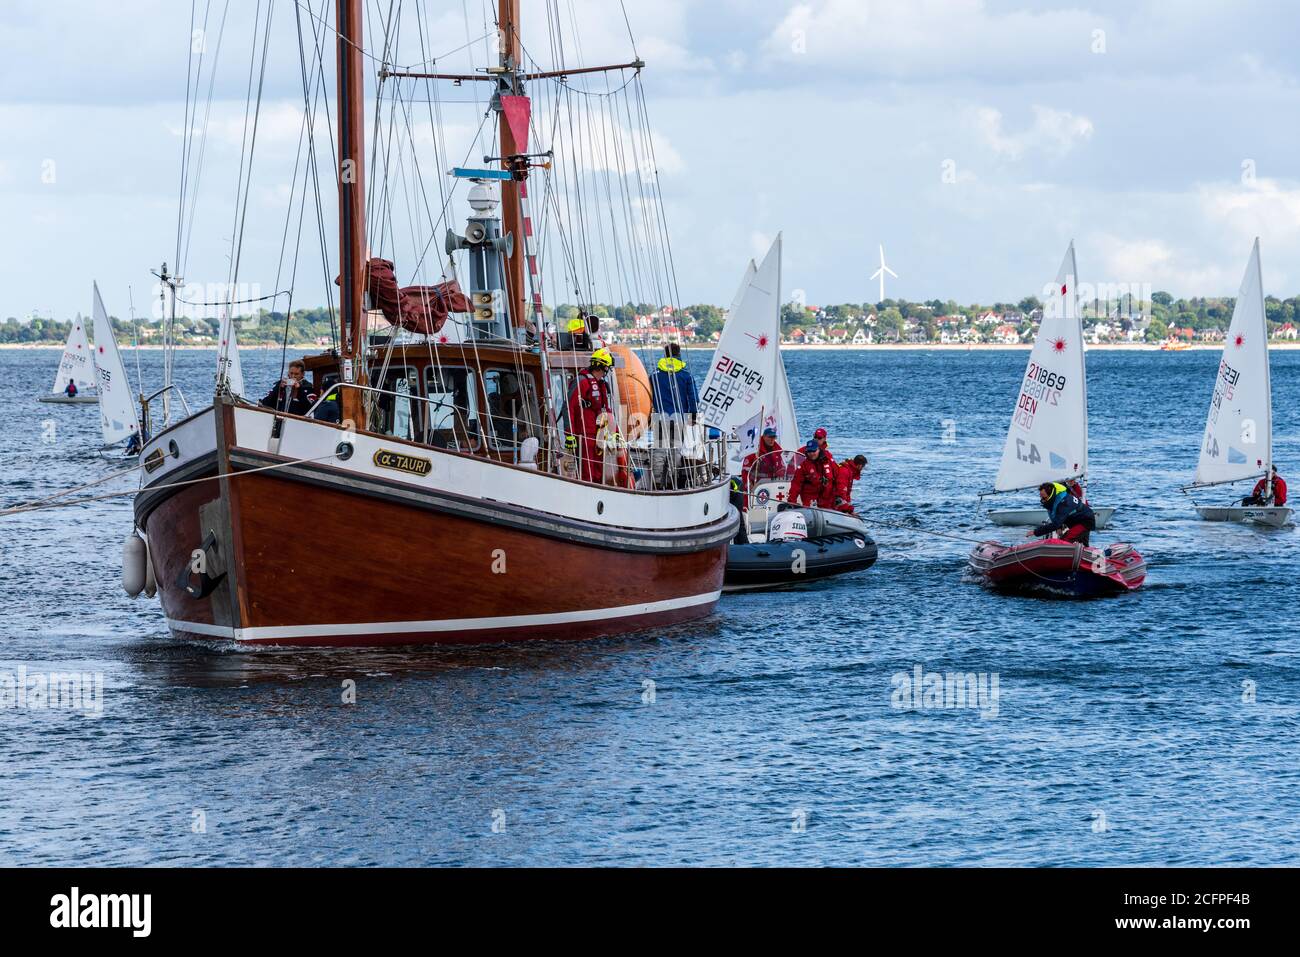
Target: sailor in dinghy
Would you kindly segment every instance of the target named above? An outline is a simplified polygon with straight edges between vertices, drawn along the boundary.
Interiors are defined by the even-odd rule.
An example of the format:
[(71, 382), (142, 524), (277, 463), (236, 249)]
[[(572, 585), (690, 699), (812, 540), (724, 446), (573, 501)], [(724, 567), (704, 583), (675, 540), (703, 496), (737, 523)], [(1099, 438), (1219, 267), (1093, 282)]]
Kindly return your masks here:
[(1294, 510), (1286, 505), (1285, 483), (1279, 480), (1270, 497), (1267, 492), (1267, 479), (1277, 474), (1272, 461), (1272, 410), (1268, 334), (1258, 242), (1256, 238), (1236, 302), (1217, 372), (1194, 480), (1183, 492), (1257, 479), (1253, 494), (1223, 506), (1194, 505), (1201, 520), (1243, 522), (1279, 529), (1290, 521)]

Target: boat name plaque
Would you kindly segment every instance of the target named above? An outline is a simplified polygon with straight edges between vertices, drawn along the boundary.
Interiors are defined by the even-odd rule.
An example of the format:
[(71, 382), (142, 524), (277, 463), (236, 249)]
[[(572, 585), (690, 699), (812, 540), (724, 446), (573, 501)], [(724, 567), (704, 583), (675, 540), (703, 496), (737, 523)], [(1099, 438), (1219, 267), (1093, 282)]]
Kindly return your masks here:
[(385, 449), (379, 449), (374, 453), (373, 462), (378, 467), (410, 473), (423, 477), (429, 474), (432, 468), (432, 463), (430, 459), (418, 457)]

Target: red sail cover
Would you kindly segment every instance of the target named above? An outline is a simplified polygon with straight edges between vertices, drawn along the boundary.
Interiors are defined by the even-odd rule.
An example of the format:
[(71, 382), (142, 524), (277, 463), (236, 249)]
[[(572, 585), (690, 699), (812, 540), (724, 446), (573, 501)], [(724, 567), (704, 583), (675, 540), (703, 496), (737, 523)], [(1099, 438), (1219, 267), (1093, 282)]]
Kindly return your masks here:
[(436, 333), (443, 327), (450, 312), (472, 313), (472, 305), (455, 279), (432, 286), (398, 287), (392, 261), (376, 258), (368, 262), (368, 290), (374, 302), (389, 322), (414, 332), (428, 335)]

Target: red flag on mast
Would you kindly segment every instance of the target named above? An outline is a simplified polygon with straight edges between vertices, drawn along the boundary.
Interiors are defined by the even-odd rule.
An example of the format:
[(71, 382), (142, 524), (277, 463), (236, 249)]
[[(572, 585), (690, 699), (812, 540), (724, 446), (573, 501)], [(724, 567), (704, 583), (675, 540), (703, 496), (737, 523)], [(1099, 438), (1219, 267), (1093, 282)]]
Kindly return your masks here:
[(500, 98), (503, 112), (519, 153), (526, 153), (527, 149), (530, 114), (530, 101), (527, 96), (519, 95), (505, 95)]

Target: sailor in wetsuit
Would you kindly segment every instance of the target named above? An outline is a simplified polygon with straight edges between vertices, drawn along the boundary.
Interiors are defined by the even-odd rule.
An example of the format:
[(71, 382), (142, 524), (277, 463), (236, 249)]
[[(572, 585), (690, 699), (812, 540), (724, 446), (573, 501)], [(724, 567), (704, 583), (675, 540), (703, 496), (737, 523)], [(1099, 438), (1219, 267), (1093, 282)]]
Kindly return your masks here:
[(1077, 542), (1089, 546), (1090, 531), (1096, 528), (1094, 513), (1090, 506), (1070, 491), (1065, 485), (1060, 483), (1046, 482), (1039, 487), (1040, 501), (1048, 513), (1048, 521), (1030, 530), (1027, 537), (1053, 536), (1068, 542)]

